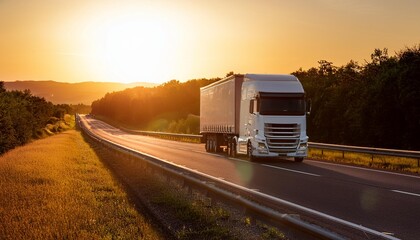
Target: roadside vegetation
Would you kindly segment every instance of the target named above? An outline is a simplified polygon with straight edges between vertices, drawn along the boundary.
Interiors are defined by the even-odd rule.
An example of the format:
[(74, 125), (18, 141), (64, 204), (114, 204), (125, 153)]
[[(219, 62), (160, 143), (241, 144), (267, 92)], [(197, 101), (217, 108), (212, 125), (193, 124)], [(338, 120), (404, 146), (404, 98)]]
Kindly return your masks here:
[(47, 101), (43, 98), (37, 97), (32, 95), (29, 90), (21, 91), (6, 91), (4, 87), (4, 82), (0, 82), (0, 155), (11, 149), (25, 144), (33, 140), (42, 138), (70, 129), (74, 127), (74, 118), (69, 114), (74, 114), (75, 111), (85, 111), (91, 108), (84, 105), (73, 105), (61, 104), (55, 105)]
[(315, 149), (310, 148), (308, 154), (309, 158), (323, 161), (327, 161), (340, 163), (349, 164), (357, 166), (373, 168), (386, 170), (407, 172), (414, 173), (420, 173), (420, 169), (419, 164), (420, 160), (418, 159), (398, 157), (374, 155), (358, 153), (353, 153), (345, 152), (344, 154), (340, 151), (325, 150)]
[(0, 239), (163, 239), (162, 234), (153, 227), (148, 219), (138, 213), (136, 208), (123, 189), (115, 180), (112, 175), (102, 163), (95, 152), (77, 131), (71, 130), (54, 136), (36, 141), (8, 152), (0, 157)]

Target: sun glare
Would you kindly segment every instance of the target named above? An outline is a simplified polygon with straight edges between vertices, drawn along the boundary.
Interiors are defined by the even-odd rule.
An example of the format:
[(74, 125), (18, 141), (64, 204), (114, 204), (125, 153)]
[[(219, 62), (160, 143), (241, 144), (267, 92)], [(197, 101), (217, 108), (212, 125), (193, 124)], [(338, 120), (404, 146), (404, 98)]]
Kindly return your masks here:
[(94, 68), (107, 78), (113, 81), (124, 82), (134, 82), (138, 81), (149, 82), (160, 82), (170, 80), (164, 78), (169, 78), (172, 70), (172, 58), (176, 44), (176, 38), (173, 24), (153, 16), (140, 16), (135, 17), (123, 17), (103, 22), (100, 27), (95, 29), (95, 33), (91, 43), (93, 54), (93, 64)]

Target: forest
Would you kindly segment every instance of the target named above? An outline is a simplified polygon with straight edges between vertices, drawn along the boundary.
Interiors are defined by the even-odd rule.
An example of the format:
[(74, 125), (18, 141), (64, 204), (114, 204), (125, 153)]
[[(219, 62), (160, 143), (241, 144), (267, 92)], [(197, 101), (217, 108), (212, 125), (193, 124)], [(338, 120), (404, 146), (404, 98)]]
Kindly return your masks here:
[(415, 47), (403, 50), (393, 56), (389, 56), (387, 49), (375, 49), (369, 62), (362, 64), (352, 61), (338, 68), (328, 61), (319, 61), (319, 66), (305, 71), (300, 69), (292, 74), (298, 77), (302, 83), (307, 95), (312, 101), (312, 113), (308, 118), (308, 134), (311, 141), (318, 142), (374, 147), (420, 150), (420, 142), (417, 137), (420, 133), (420, 45)]
[(92, 114), (105, 117), (109, 120), (117, 122), (126, 126), (138, 128), (146, 130), (198, 134), (199, 128), (200, 95), (199, 88), (221, 79), (219, 77), (214, 79), (195, 79), (182, 83), (176, 80), (173, 80), (153, 88), (137, 87), (118, 92), (108, 93), (102, 98), (92, 103)]
[[(342, 66), (334, 66), (332, 62), (324, 60), (319, 61), (319, 66), (304, 70), (300, 69), (292, 73), (299, 78), (303, 85), (308, 99), (312, 101), (312, 110), (308, 118), (308, 135), (311, 142), (316, 142), (388, 148), (420, 150), (420, 142), (417, 138), (420, 134), (420, 45), (405, 49), (390, 57), (387, 49), (375, 49), (368, 60), (361, 64), (352, 60)], [(153, 88), (138, 87), (108, 94), (92, 103), (92, 114), (98, 115), (125, 125), (150, 130), (189, 133), (197, 134), (199, 122), (199, 88), (218, 80), (217, 79), (195, 79), (183, 83), (173, 80)]]
[(4, 82), (0, 82), (0, 154), (19, 146), (23, 145), (33, 139), (41, 138), (47, 135), (64, 130), (65, 126), (60, 121), (71, 109), (69, 105), (64, 104), (54, 105), (43, 98), (32, 95), (29, 90), (21, 91), (7, 91), (4, 87)]

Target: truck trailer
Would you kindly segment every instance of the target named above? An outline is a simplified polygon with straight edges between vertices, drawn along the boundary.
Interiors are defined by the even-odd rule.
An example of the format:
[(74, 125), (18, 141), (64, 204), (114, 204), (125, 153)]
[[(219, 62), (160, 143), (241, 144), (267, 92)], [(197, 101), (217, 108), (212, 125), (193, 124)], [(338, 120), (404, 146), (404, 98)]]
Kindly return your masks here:
[(308, 145), (308, 137), (306, 133), (306, 117), (309, 113), (310, 107), (306, 100), (304, 90), (300, 82), (295, 76), (291, 75), (247, 74), (235, 74), (200, 89), (200, 132), (207, 152), (221, 152), (223, 146), (227, 151), (228, 156), (234, 157), (238, 154), (246, 154), (251, 161), (260, 158), (293, 157), (296, 162), (302, 162), (307, 155)]

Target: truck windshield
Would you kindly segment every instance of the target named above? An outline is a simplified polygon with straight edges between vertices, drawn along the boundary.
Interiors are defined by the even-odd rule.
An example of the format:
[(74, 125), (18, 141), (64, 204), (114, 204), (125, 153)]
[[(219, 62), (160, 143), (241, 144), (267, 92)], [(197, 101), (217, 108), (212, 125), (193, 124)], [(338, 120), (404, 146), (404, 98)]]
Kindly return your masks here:
[(267, 96), (261, 95), (259, 100), (259, 113), (262, 115), (305, 115), (305, 100), (303, 94), (301, 95), (292, 95), (276, 96), (270, 95), (272, 96)]

